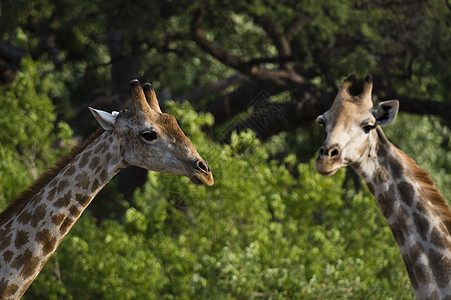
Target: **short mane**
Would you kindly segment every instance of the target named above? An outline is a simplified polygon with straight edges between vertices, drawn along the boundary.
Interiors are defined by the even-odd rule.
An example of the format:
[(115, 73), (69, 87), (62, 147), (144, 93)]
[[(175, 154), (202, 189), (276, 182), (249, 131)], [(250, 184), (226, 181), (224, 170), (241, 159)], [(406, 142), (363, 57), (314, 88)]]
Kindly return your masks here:
[(447, 228), (449, 233), (451, 233), (451, 209), (447, 202), (441, 193), (436, 187), (434, 182), (426, 171), (419, 167), (412, 158), (411, 158), (402, 151), (396, 148), (398, 153), (404, 160), (409, 166), (410, 170), (412, 170), (414, 176), (418, 181), (434, 207), (444, 223)]
[(53, 180), (60, 171), (90, 144), (98, 137), (106, 131), (102, 128), (99, 128), (96, 132), (91, 135), (86, 141), (83, 146), (77, 146), (72, 149), (68, 154), (62, 157), (48, 170), (38, 178), (11, 203), (0, 215), (0, 226), (4, 224), (11, 216), (16, 210), (21, 210), (30, 199), (43, 188), (52, 180)]

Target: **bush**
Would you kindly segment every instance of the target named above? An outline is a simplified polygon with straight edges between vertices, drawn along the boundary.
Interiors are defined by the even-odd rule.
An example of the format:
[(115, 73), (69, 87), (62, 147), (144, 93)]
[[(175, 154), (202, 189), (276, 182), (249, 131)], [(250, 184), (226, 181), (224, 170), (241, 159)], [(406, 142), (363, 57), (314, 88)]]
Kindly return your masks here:
[(61, 121), (57, 122), (50, 96), (60, 89), (44, 66), (35, 63), (29, 58), (22, 60), (21, 70), (12, 84), (0, 87), (0, 175), (0, 209), (4, 208), (23, 190), (41, 173), (50, 167), (57, 158), (67, 151), (70, 145), (71, 129), (67, 124)]

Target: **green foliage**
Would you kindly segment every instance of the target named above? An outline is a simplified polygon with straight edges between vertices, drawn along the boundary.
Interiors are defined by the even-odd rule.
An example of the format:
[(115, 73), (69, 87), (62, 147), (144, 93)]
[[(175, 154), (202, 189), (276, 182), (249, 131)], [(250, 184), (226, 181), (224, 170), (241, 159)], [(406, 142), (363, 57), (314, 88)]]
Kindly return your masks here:
[[(123, 221), (108, 220), (98, 224), (88, 211), (79, 220), (32, 286), (24, 299), (56, 299), (60, 296), (70, 299), (250, 299), (256, 298), (277, 299), (409, 299), (413, 297), (409, 281), (400, 255), (389, 228), (374, 200), (366, 188), (359, 194), (342, 188), (345, 177), (344, 169), (332, 177), (322, 177), (313, 168), (313, 162), (299, 163), (294, 156), (286, 157), (285, 164), (269, 159), (273, 143), (261, 144), (251, 131), (232, 135), (229, 146), (211, 142), (199, 128), (214, 121), (209, 114), (196, 114), (187, 103), (180, 105), (169, 103), (169, 111), (174, 114), (202, 156), (209, 161), (216, 180), (214, 187), (196, 186), (184, 177), (151, 172), (143, 190), (137, 190), (132, 205), (126, 211)], [(55, 279), (55, 263), (58, 262), (61, 281)], [(294, 177), (289, 170), (294, 168), (298, 176)]]
[[(233, 134), (229, 146), (213, 142), (201, 130), (202, 125), (210, 126), (215, 122), (209, 114), (195, 114), (189, 104), (167, 103), (167, 108), (175, 115), (201, 155), (210, 162), (217, 183), (210, 188), (195, 186), (185, 178), (164, 174), (151, 173), (143, 190), (138, 190), (131, 205), (118, 195), (115, 182), (110, 183), (104, 196), (110, 204), (95, 209), (108, 211), (109, 220), (98, 220), (92, 207), (84, 214), (26, 294), (25, 299), (210, 299), (214, 298), (233, 299), (261, 298), (268, 299), (409, 299), (412, 293), (399, 252), (374, 200), (366, 188), (358, 194), (352, 190), (343, 170), (330, 179), (319, 176), (313, 168), (311, 159), (322, 140), (323, 132), (310, 126), (275, 136), (261, 144), (251, 132)], [(172, 95), (179, 95), (237, 72), (206, 53), (192, 40), (190, 31), (194, 15), (201, 7), (205, 12), (203, 25), (206, 37), (216, 45), (246, 61), (262, 59), (261, 67), (278, 68), (276, 42), (262, 26), (267, 20), (273, 22), (275, 32), (292, 33), (290, 61), (305, 78), (320, 87), (329, 87), (351, 73), (373, 73), (377, 79), (390, 78), (389, 84), (399, 95), (447, 102), (451, 84), (449, 70), (451, 49), (448, 2), (439, 0), (418, 2), (342, 0), (294, 1), (167, 1), (35, 0), (0, 1), (0, 35), (3, 66), (18, 59), (16, 53), (32, 53), (37, 63), (26, 57), (13, 84), (0, 88), (0, 208), (4, 207), (35, 177), (66, 151), (71, 130), (65, 122), (56, 122), (55, 109), (60, 117), (73, 120), (73, 128), (79, 133), (90, 125), (79, 117), (79, 107), (109, 96), (111, 81), (117, 83), (118, 74), (132, 74), (151, 81), (156, 89), (170, 87)], [(401, 115), (396, 124), (387, 128), (387, 136), (431, 174), (446, 197), (451, 200), (450, 131), (434, 119)], [(59, 71), (49, 67), (52, 59), (48, 41), (64, 64)], [(207, 91), (196, 105), (201, 105), (220, 94)], [(115, 58), (111, 56), (114, 47), (120, 48)], [(293, 100), (305, 96), (292, 94)], [(113, 36), (121, 40), (112, 44)]]
[(3, 208), (36, 177), (51, 166), (58, 156), (69, 149), (60, 146), (71, 144), (68, 139), (71, 135), (71, 130), (67, 124), (61, 121), (57, 123), (53, 110), (53, 106), (50, 98), (58, 88), (50, 76), (45, 75), (48, 71), (44, 66), (34, 63), (29, 57), (23, 60), (21, 69), (14, 83), (0, 88), (0, 146), (0, 208)]

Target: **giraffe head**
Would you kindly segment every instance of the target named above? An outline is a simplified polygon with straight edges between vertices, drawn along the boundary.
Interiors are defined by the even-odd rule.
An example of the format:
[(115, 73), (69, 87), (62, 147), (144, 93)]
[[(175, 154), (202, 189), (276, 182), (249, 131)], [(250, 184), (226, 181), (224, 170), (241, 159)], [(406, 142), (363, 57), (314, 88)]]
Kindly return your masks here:
[(325, 128), (327, 135), (326, 140), (320, 148), (318, 156), (315, 165), (318, 172), (324, 175), (332, 175), (337, 172), (340, 168), (349, 165), (356, 165), (360, 164), (371, 155), (369, 150), (377, 138), (377, 132), (373, 129), (391, 124), (396, 117), (399, 105), (398, 100), (393, 100), (381, 102), (377, 110), (373, 110), (373, 103), (371, 98), (372, 86), (372, 78), (369, 74), (365, 80), (362, 93), (358, 95), (352, 95), (349, 90), (356, 79), (356, 75), (350, 75), (341, 85), (331, 108), (323, 114), (317, 117), (316, 122)]
[(130, 82), (132, 96), (134, 103), (132, 109), (110, 113), (90, 108), (95, 118), (106, 131), (110, 131), (119, 138), (121, 154), (126, 165), (132, 165), (159, 172), (171, 173), (186, 176), (194, 183), (198, 184), (213, 185), (214, 181), (211, 171), (206, 161), (202, 159), (193, 145), (181, 130), (175, 118), (171, 114), (162, 113), (154, 90), (149, 83), (142, 85), (135, 79)]

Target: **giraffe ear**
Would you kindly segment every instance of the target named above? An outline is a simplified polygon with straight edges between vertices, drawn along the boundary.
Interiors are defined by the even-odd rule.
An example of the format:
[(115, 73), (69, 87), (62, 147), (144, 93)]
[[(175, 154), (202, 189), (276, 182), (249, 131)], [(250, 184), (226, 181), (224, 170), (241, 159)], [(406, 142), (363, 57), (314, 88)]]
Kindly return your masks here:
[(114, 126), (115, 120), (119, 112), (113, 111), (111, 114), (107, 112), (89, 107), (89, 109), (103, 129), (108, 130), (112, 129)]
[(391, 100), (387, 101), (381, 102), (380, 101), (379, 108), (374, 112), (373, 113), (376, 119), (376, 125), (383, 126), (385, 126), (391, 124), (395, 119), (397, 115), (399, 108), (399, 101), (397, 100)]

